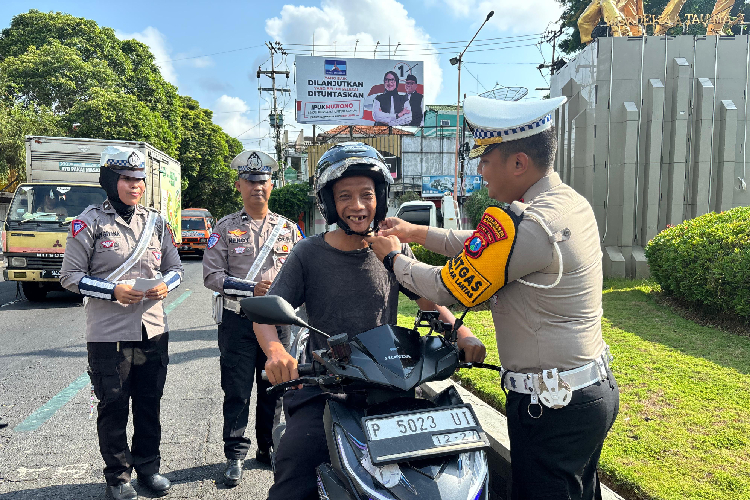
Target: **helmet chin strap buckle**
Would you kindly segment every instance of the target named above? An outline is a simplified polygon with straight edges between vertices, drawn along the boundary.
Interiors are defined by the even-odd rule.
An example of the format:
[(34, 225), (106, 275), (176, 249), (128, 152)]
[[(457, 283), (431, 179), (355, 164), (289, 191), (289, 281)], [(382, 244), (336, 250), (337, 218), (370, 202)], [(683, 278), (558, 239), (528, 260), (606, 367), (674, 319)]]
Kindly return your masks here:
[(379, 230), (379, 222), (375, 224), (372, 228), (370, 228), (365, 232), (360, 232), (354, 231), (345, 223), (340, 219), (336, 222), (343, 231), (344, 229), (345, 235), (356, 235), (366, 237), (377, 234)]

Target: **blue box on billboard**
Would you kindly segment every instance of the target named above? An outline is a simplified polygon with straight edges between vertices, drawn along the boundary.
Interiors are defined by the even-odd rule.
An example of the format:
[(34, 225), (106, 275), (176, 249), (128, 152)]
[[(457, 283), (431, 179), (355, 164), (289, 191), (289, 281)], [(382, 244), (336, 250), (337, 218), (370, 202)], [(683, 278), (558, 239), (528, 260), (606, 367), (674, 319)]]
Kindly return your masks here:
[(346, 76), (346, 61), (342, 60), (328, 60), (326, 59), (324, 64), (325, 68), (325, 75)]

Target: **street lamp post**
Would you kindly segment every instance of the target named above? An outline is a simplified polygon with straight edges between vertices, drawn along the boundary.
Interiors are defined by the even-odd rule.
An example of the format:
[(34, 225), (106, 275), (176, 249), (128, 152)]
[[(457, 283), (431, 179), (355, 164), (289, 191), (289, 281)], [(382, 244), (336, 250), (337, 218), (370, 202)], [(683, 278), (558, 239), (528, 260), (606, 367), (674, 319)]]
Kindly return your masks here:
[(454, 200), (457, 200), (459, 187), (458, 181), (459, 159), (459, 146), (460, 141), (459, 136), (459, 123), (460, 95), (460, 77), (462, 57), (487, 21), (494, 15), (494, 11), (490, 11), (486, 17), (486, 19), (461, 53), (456, 57), (450, 59), (450, 63), (453, 65), (458, 65), (458, 81), (457, 104), (456, 116), (457, 120), (456, 125), (456, 140), (455, 163), (454, 185), (453, 194)]

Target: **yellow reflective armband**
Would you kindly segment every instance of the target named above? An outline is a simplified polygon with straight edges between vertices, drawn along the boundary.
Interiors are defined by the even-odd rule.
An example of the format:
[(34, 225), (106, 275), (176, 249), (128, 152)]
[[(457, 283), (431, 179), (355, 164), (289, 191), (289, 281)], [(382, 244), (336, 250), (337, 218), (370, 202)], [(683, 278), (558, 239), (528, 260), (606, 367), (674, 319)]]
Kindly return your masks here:
[(442, 281), (451, 294), (467, 307), (475, 306), (485, 301), (506, 284), (508, 264), (514, 247), (518, 227), (523, 217), (515, 214), (509, 209), (490, 207), (485, 212), (472, 236), (466, 240), (463, 251), (448, 261), (441, 271)]

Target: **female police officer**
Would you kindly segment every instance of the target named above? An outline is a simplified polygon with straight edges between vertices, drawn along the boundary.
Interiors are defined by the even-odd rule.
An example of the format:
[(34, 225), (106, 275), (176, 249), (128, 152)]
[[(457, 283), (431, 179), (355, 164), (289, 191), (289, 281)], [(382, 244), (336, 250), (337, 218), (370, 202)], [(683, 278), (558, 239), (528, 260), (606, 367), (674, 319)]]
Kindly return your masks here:
[[(137, 499), (138, 495), (130, 483), (132, 468), (139, 474), (139, 482), (157, 494), (165, 494), (171, 486), (169, 480), (159, 474), (160, 458), (160, 402), (166, 377), (168, 358), (168, 328), (162, 301), (180, 283), (183, 270), (168, 226), (156, 210), (137, 205), (145, 189), (145, 163), (139, 152), (127, 148), (107, 147), (101, 155), (99, 181), (109, 197), (101, 205), (89, 207), (71, 222), (61, 274), (61, 284), (67, 289), (85, 295), (86, 335), (90, 375), (95, 393), (99, 400), (97, 426), (100, 450), (105, 463), (104, 473), (109, 490), (115, 499)], [(133, 288), (136, 278), (160, 279), (159, 284), (143, 292)], [(131, 398), (134, 430), (132, 448), (128, 448), (126, 429)]]

